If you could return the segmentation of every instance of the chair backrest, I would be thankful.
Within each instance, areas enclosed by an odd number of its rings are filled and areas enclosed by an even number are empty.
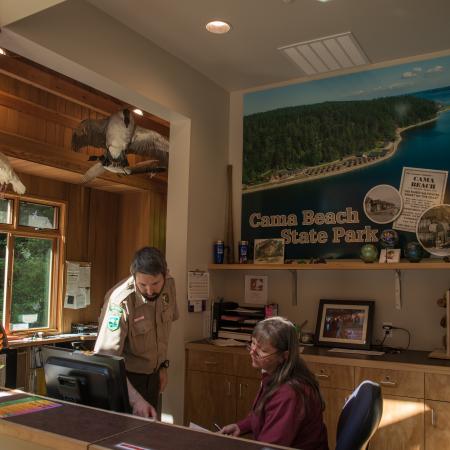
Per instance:
[[[383,406],[382,405],[382,397],[380,385],[371,381],[365,380],[354,391],[347,400],[339,417],[337,429],[336,450],[362,450],[366,449],[368,442],[375,432],[381,419]]]

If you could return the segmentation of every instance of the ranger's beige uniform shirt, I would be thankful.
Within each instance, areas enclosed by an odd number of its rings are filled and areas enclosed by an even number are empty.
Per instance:
[[[159,368],[160,364],[167,359],[168,341],[172,322],[178,319],[179,315],[176,300],[175,284],[173,277],[167,276],[163,289],[156,301],[148,301],[140,293],[135,286],[134,276],[132,276],[112,288],[105,296],[105,301],[99,321],[99,332],[93,352],[124,357],[127,371],[137,373],[150,374]]]

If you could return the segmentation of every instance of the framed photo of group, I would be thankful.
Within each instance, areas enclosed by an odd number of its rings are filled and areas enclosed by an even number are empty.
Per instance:
[[[321,299],[319,304],[315,336],[315,345],[360,349],[370,349],[373,323],[374,305],[374,301],[335,300]]]

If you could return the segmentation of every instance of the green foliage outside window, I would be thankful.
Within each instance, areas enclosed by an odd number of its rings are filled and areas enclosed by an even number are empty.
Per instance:
[[[45,239],[28,238],[16,237],[14,247],[14,266],[11,313],[11,324],[24,323],[28,323],[30,328],[35,328],[48,327],[49,323],[50,279],[52,259],[52,241]]]

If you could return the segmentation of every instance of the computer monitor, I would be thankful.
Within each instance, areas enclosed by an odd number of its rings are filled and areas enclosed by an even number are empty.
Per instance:
[[[127,413],[131,412],[129,403],[124,359],[120,357],[96,354],[91,354],[69,349],[44,346],[42,350],[47,396],[52,398],[64,400],[104,409]]]

